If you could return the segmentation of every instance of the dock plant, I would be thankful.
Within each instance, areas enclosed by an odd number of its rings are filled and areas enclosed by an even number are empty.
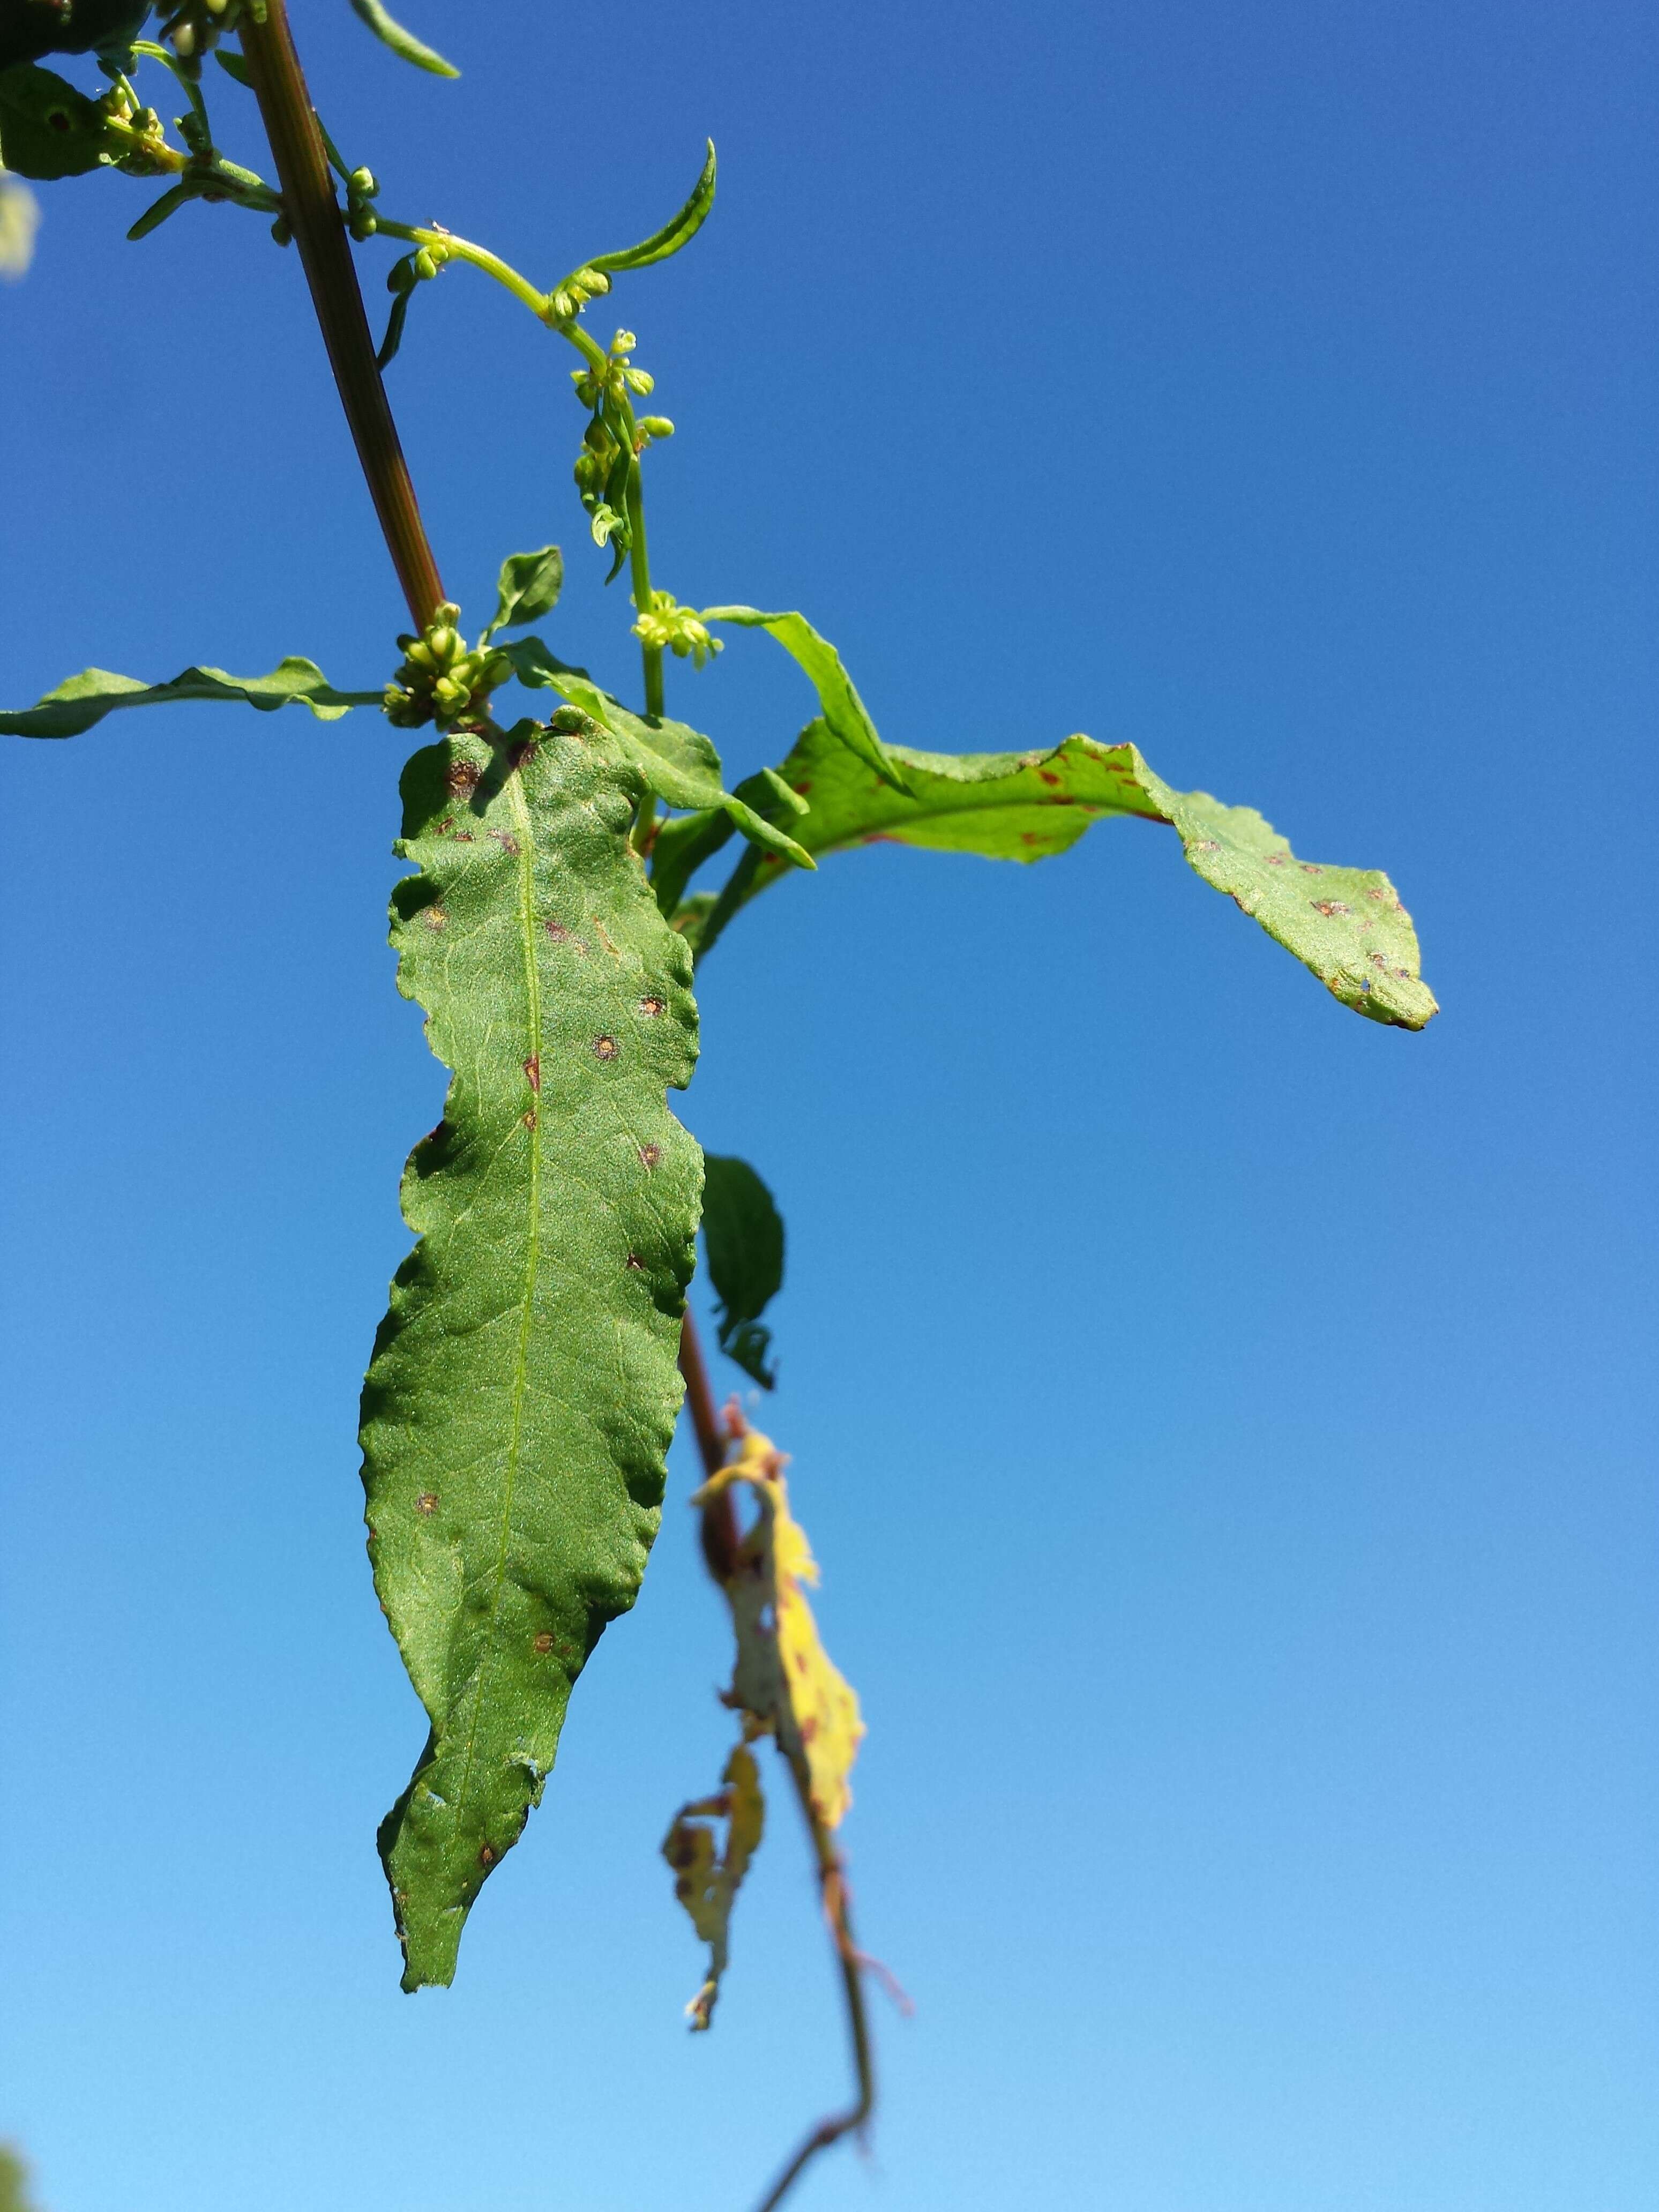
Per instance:
[[[773,896],[811,900],[814,872],[874,839],[935,855],[1030,864],[1059,854],[1130,818],[1170,830],[1168,850],[1360,1018],[1414,1031],[1434,1014],[1411,921],[1386,874],[1302,856],[1257,811],[1170,784],[1133,744],[1060,732],[1000,753],[945,753],[884,738],[837,651],[803,611],[683,604],[653,570],[646,515],[653,452],[676,433],[632,323],[649,305],[649,270],[691,247],[716,205],[716,153],[708,145],[684,204],[637,244],[574,239],[554,270],[523,275],[489,247],[384,204],[369,148],[337,146],[311,102],[283,0],[0,0],[0,274],[21,270],[35,217],[25,185],[106,172],[135,241],[188,216],[149,252],[187,253],[191,221],[246,221],[297,258],[410,619],[397,640],[364,637],[355,689],[298,653],[251,676],[202,662],[168,677],[88,668],[0,720],[17,739],[79,742],[111,715],[210,700],[275,715],[376,714],[411,734],[390,927],[398,989],[424,1010],[428,1043],[451,1076],[441,1121],[408,1154],[401,1202],[412,1239],[368,1353],[360,1431],[374,1586],[429,1724],[426,1744],[379,1832],[408,1990],[452,1981],[469,1915],[551,1783],[568,1703],[605,1628],[635,1604],[663,1509],[667,1448],[685,1411],[702,1459],[702,1551],[733,1620],[731,1756],[672,1818],[663,1845],[672,1887],[709,1955],[688,2015],[698,2032],[714,2022],[738,1890],[765,1826],[766,1751],[807,1825],[846,2002],[854,2081],[851,2102],[810,2132],[764,2200],[774,2206],[816,2152],[870,2121],[875,2094],[865,1959],[854,1939],[840,1838],[862,1726],[856,1696],[823,1651],[807,1594],[817,1575],[776,1444],[717,1396],[686,1305],[700,1227],[719,1311],[719,1351],[759,1390],[773,1382],[766,1310],[783,1277],[784,1225],[756,1167],[703,1153],[668,1101],[690,1084],[697,1055],[697,975],[731,927],[764,928]],[[525,344],[566,349],[569,456],[581,556],[604,563],[638,648],[638,688],[624,700],[594,683],[557,617],[565,559],[555,544],[504,552],[493,605],[463,608],[441,581],[387,398],[386,371],[419,337],[422,292],[438,279],[502,286],[526,311]],[[696,672],[723,649],[790,655],[812,711],[772,765],[732,785],[696,708]],[[456,72],[372,0],[349,3],[391,56],[364,47],[364,64]],[[386,304],[372,328],[360,283],[370,275]]]

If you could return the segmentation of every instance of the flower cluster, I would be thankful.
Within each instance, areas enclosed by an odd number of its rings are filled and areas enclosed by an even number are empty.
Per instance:
[[[414,728],[433,721],[444,729],[462,720],[487,714],[489,695],[510,677],[513,665],[506,654],[484,646],[467,648],[457,627],[461,610],[454,603],[441,605],[422,635],[404,635],[398,640],[404,658],[384,696],[385,712],[395,727]]]
[[[701,669],[710,657],[722,650],[722,641],[712,636],[702,617],[693,610],[681,607],[670,592],[654,591],[650,607],[641,611],[632,629],[647,648],[669,651],[678,659],[690,659],[695,668]]]

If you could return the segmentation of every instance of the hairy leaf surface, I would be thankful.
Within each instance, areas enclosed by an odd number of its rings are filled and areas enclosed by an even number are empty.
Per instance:
[[[769,1189],[750,1165],[738,1158],[706,1154],[702,1226],[711,1284],[720,1303],[718,1327],[720,1347],[757,1382],[768,1390],[775,1387],[776,1373],[767,1365],[772,1333],[760,1319],[784,1281],[785,1228]]]
[[[829,731],[894,789],[907,793],[910,788],[904,753],[884,745],[835,647],[811,627],[798,611],[766,613],[747,606],[733,605],[703,610],[704,623],[719,622],[764,629],[792,655],[817,691],[823,721]]]
[[[856,763],[820,720],[804,730],[781,772],[811,811],[793,823],[797,837],[817,854],[884,841],[1027,862],[1066,850],[1098,819],[1127,816],[1175,827],[1189,864],[1318,976],[1341,1002],[1383,1024],[1421,1030],[1437,1008],[1420,975],[1416,932],[1386,874],[1302,860],[1254,808],[1225,806],[1204,793],[1176,793],[1153,773],[1135,748],[1073,735],[1052,750],[954,756],[896,749],[916,795],[902,798]],[[732,911],[776,880],[781,871],[758,852],[702,933],[705,951]]]
[[[303,658],[287,657],[267,676],[240,678],[213,667],[191,667],[169,683],[156,685],[93,667],[69,678],[28,708],[0,713],[0,733],[40,738],[64,738],[82,733],[114,710],[188,701],[239,702],[268,713],[289,703],[304,705],[320,720],[337,720],[354,707],[382,705],[383,691],[349,693],[335,690],[315,664]]]
[[[454,1072],[441,1122],[413,1152],[403,1182],[404,1214],[420,1240],[398,1275],[364,1389],[362,1444],[376,1584],[433,1729],[415,1778],[380,1832],[406,1958],[405,1988],[450,1980],[465,1917],[490,1869],[515,1841],[552,1765],[571,1685],[606,1623],[633,1603],[659,1520],[665,1455],[681,1397],[676,1346],[697,1218],[702,1170],[696,1145],[666,1110],[665,1089],[689,1082],[696,1046],[688,949],[665,922],[626,839],[641,780],[607,733],[566,737],[521,724],[504,750],[459,735],[416,754],[405,772],[403,852],[419,868],[393,895],[400,989],[426,1007],[432,1049]]]

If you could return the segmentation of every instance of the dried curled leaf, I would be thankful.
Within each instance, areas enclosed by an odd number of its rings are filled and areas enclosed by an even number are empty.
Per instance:
[[[699,1936],[711,1948],[708,1974],[686,2009],[693,2031],[708,2031],[729,1957],[730,1918],[735,1897],[764,1832],[764,1802],[754,1756],[744,1744],[733,1747],[722,1777],[723,1788],[716,1795],[681,1808],[662,1844],[662,1855],[676,1875],[675,1889]],[[727,1824],[724,1850],[718,1847],[714,1824],[723,1819]]]
[[[852,1803],[849,1775],[865,1729],[856,1695],[823,1649],[805,1588],[820,1580],[805,1530],[790,1511],[783,1456],[759,1431],[744,1430],[736,1455],[694,1496],[693,1504],[705,1507],[740,1482],[751,1489],[759,1508],[756,1522],[743,1538],[723,1584],[731,1607],[738,1647],[732,1684],[725,1701],[744,1714],[755,1730],[771,1730],[800,1779],[816,1819],[827,1832],[837,1828]]]

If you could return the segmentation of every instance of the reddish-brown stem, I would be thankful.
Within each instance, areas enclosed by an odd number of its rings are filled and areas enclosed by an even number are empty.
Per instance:
[[[313,109],[283,0],[266,0],[263,24],[245,15],[240,35],[283,191],[284,211],[298,247],[343,409],[385,539],[416,628],[427,627],[445,595],[383,384],[319,125]],[[862,1959],[854,1942],[842,1867],[831,1838],[811,1801],[808,1778],[788,1760],[814,1847],[823,1899],[843,1983],[857,2078],[857,2099],[849,2109],[819,2124],[805,2139],[759,2209],[774,2212],[812,2157],[867,2120],[875,2100],[872,2058],[863,2000]],[[678,1358],[704,1473],[711,1478],[724,1466],[727,1437],[717,1409],[697,1332],[689,1311],[683,1321]],[[723,1585],[735,1567],[741,1537],[730,1492],[723,1490],[704,1511],[701,1536],[710,1570]]]
[[[242,46],[282,188],[284,212],[298,249],[343,408],[385,538],[416,629],[427,627],[445,595],[379,368],[325,144],[289,26],[284,0],[267,0],[263,24],[246,12],[240,29]]]

